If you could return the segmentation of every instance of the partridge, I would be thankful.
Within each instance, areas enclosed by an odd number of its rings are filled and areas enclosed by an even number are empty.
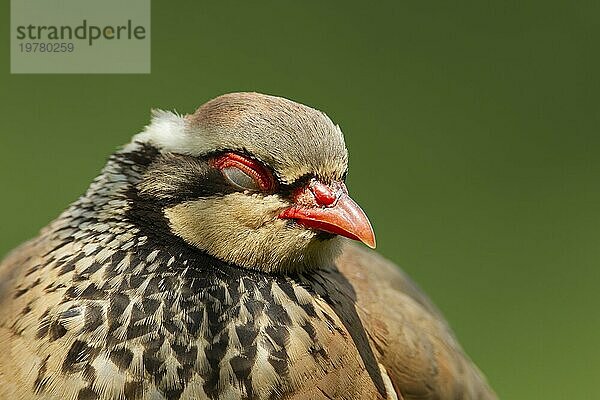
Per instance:
[[[0,265],[0,399],[45,400],[338,399],[492,399],[496,398],[480,371],[465,354],[439,311],[399,268],[362,244],[375,248],[375,235],[363,210],[351,199],[345,185],[348,157],[342,132],[324,113],[286,99],[255,93],[233,93],[209,101],[190,116],[155,110],[150,124],[128,144],[112,155],[87,192],[40,232],[39,236],[12,251]]]

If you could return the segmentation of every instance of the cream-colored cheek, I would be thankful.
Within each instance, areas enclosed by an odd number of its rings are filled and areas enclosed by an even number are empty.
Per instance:
[[[166,213],[170,220],[176,225],[194,226],[205,231],[211,231],[219,232],[225,229],[243,228],[258,229],[266,224],[280,221],[277,217],[280,211],[286,208],[288,204],[282,201],[276,196],[264,196],[241,193],[234,193],[221,197],[197,200],[184,203],[167,210]],[[203,236],[207,232],[198,232]]]
[[[287,226],[289,221],[277,218],[278,214],[289,205],[277,196],[264,196],[235,193],[221,197],[196,200],[177,205],[164,211],[173,232],[189,243],[220,259],[246,267],[270,272],[277,271],[286,271],[303,269],[308,263],[316,264],[329,258],[333,252],[321,241],[315,241],[316,232],[304,228]]]

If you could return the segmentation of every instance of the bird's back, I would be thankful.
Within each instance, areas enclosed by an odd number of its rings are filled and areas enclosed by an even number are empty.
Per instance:
[[[357,312],[369,338],[369,342],[379,363],[384,367],[398,393],[405,399],[496,399],[495,395],[479,370],[463,351],[440,312],[400,268],[374,252],[352,244],[348,246],[338,262],[340,275],[349,285],[338,285],[344,291],[340,295],[352,298]]]

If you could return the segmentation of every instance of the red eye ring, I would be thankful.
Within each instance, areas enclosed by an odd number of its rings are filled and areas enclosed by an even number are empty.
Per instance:
[[[269,192],[275,188],[275,181],[271,173],[260,163],[250,158],[248,158],[236,153],[226,153],[217,157],[213,161],[213,165],[221,170],[233,167],[238,169],[254,179],[262,191]]]

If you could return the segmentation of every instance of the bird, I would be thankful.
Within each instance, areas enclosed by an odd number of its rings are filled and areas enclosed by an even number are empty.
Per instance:
[[[483,374],[462,349],[441,312],[398,266],[375,252],[376,239],[366,212],[352,199],[345,184],[348,167],[348,153],[341,129],[323,112],[285,98],[250,92],[224,94],[205,103],[188,115],[154,109],[149,124],[112,155],[86,192],[35,237],[10,252],[0,265],[0,399],[44,400],[338,399],[496,399],[496,395]]]

